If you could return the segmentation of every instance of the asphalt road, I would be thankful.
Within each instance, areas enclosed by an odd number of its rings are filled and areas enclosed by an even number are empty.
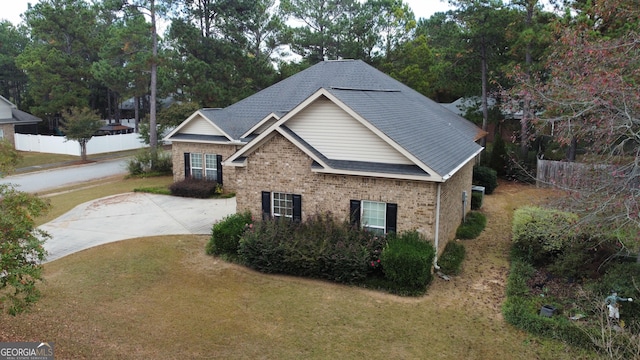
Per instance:
[[[53,189],[77,184],[117,175],[125,175],[127,172],[126,167],[128,158],[119,158],[103,160],[88,164],[73,166],[68,166],[33,172],[8,176],[0,179],[0,184],[12,183],[17,186],[17,190],[31,193],[35,193]]]

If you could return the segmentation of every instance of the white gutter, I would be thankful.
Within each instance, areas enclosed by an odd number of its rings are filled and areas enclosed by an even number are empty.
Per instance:
[[[473,159],[485,149],[486,148],[482,147],[471,156],[463,162],[460,164],[454,169],[447,174],[442,177],[443,181],[443,182],[448,180],[451,177],[459,170],[464,166],[470,161]]]
[[[433,263],[435,270],[439,270],[440,268],[437,262],[438,260],[439,237],[439,228],[440,216],[441,194],[441,183],[438,183],[437,186],[436,210],[435,232],[434,236],[435,248],[435,254]]]

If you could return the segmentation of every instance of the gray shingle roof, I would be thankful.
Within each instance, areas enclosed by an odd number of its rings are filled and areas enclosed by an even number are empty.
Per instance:
[[[437,173],[444,176],[454,170],[482,148],[474,142],[482,131],[473,124],[405,85],[360,60],[342,60],[321,62],[253,95],[223,109],[200,111],[233,138],[237,139],[261,120],[271,113],[287,113],[321,88],[326,89],[361,116]]]
[[[33,115],[17,109],[12,107],[12,119],[0,119],[0,124],[6,124],[27,125],[34,124],[42,121],[43,120]]]

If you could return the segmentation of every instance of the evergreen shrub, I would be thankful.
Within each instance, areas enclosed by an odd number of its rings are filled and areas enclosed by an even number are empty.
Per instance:
[[[474,210],[479,210],[482,206],[483,197],[483,193],[478,191],[472,191],[471,196],[471,209]]]
[[[466,254],[466,250],[464,246],[461,242],[453,241],[449,241],[446,246],[441,256],[439,257],[437,262],[441,269],[443,273],[451,275],[458,275],[461,270],[461,266]]]
[[[226,217],[213,225],[212,230],[211,237],[206,247],[206,253],[210,255],[224,255],[232,259],[236,258],[238,255],[238,247],[240,238],[246,229],[252,226],[252,217],[250,211],[244,211],[246,212],[233,214]]]
[[[514,212],[512,230],[513,242],[512,255],[531,263],[536,266],[550,264],[571,239],[574,235],[573,227],[578,219],[576,215],[558,210],[527,206],[518,209]]]
[[[395,236],[388,236],[386,245],[381,254],[381,261],[385,277],[396,285],[399,289],[403,289],[409,292],[423,292],[432,279],[431,269],[433,260],[435,256],[435,249],[431,243],[422,238],[417,231],[411,231]]]
[[[473,239],[479,236],[486,226],[487,221],[486,217],[482,212],[476,211],[471,211],[467,213],[465,221],[459,226],[456,232],[456,237],[460,239]]]
[[[495,189],[498,185],[497,180],[497,173],[494,169],[484,166],[475,166],[473,170],[473,184],[476,185],[483,186],[485,189],[485,194],[489,195],[492,194]]]
[[[202,179],[186,178],[184,180],[171,184],[169,188],[171,195],[184,197],[197,198],[210,198],[222,192],[221,186],[215,181]]]
[[[360,283],[379,266],[378,261],[385,239],[378,235],[359,228],[353,228],[349,223],[337,221],[331,214],[322,214],[311,217],[302,223],[292,222],[287,219],[276,219],[255,223],[253,229],[244,233],[239,243],[239,255],[244,264],[259,271],[269,273],[280,273],[315,278],[320,278],[343,283]]]

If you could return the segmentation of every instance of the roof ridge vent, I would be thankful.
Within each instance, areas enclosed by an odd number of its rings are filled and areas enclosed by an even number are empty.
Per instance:
[[[399,92],[402,90],[398,89],[377,89],[361,88],[345,87],[335,86],[331,86],[330,89],[340,90],[355,91],[361,91],[382,92]]]

